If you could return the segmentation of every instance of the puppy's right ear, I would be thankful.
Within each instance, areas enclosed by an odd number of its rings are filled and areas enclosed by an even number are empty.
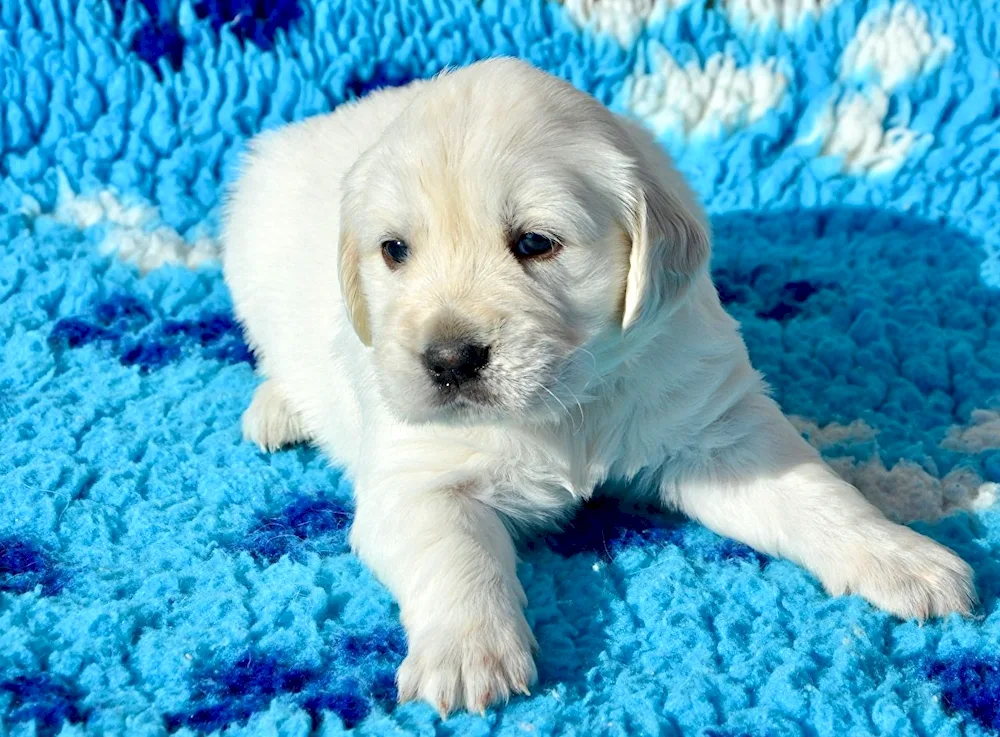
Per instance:
[[[340,235],[338,261],[341,292],[352,325],[361,342],[366,346],[371,347],[372,343],[367,306],[362,287],[360,271],[360,256],[355,238],[348,227],[342,225]]]

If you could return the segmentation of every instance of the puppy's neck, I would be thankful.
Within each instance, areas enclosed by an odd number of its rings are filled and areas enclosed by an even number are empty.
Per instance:
[[[667,309],[626,331],[609,331],[581,350],[582,357],[576,365],[591,370],[582,391],[576,392],[574,405],[557,419],[561,432],[604,436],[617,426],[652,421],[665,428],[683,420],[686,427],[702,429],[713,423],[737,400],[759,386],[735,320],[723,310],[711,279],[705,274],[692,284],[690,289]]]

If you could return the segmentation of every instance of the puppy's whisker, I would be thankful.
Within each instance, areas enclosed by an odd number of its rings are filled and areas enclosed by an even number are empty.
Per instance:
[[[556,377],[555,380],[559,386],[565,389],[565,390],[575,402],[580,414],[580,427],[583,426],[585,419],[583,407],[579,398],[566,383]],[[574,430],[578,429],[574,423]]]
[[[587,391],[591,386],[595,378],[599,387],[607,390],[610,386],[598,368],[598,363],[595,355],[590,351],[582,347],[577,349],[579,353],[586,355],[591,359],[592,371],[588,377],[582,391]]]
[[[590,358],[593,366],[593,370],[595,375],[599,375],[596,356],[590,351],[582,347],[578,349],[580,353],[582,353]]]
[[[570,419],[573,420],[573,417],[565,403],[554,393],[540,381],[536,381],[535,383],[537,387],[545,391],[555,400]],[[574,426],[575,428],[575,421]]]
[[[582,405],[570,389],[561,381],[557,378],[554,378],[558,385],[564,388],[574,399],[580,411],[580,416],[581,424],[578,425],[575,417],[566,404],[550,389],[541,382],[536,382],[538,387],[542,389],[555,399],[565,412],[570,421],[574,432],[581,428],[584,417],[583,412]]]

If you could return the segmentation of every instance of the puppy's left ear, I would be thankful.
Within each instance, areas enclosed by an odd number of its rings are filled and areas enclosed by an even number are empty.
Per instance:
[[[622,325],[625,330],[663,309],[681,297],[710,258],[711,242],[708,220],[692,192],[667,155],[646,130],[630,120],[619,118],[634,165],[626,204],[629,234],[631,241],[629,269],[626,284]]]
[[[360,257],[354,237],[348,228],[342,225],[339,242],[338,263],[339,277],[342,296],[352,325],[361,342],[366,346],[371,347],[372,343],[367,304],[363,293],[360,270]]]

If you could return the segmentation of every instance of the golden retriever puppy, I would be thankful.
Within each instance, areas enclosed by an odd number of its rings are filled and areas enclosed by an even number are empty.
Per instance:
[[[969,566],[941,545],[889,520],[829,468],[784,417],[750,362],[736,322],[723,310],[708,271],[711,237],[705,215],[688,187],[648,133],[569,84],[514,59],[493,59],[397,89],[380,91],[336,111],[263,135],[254,143],[227,205],[223,269],[263,381],[243,419],[245,435],[267,450],[300,441],[314,442],[353,478],[356,500],[351,546],[398,598],[409,652],[398,674],[399,699],[424,698],[444,713],[461,708],[480,710],[533,684],[535,641],[523,613],[525,594],[517,578],[514,536],[559,524],[607,479],[626,479],[638,493],[770,555],[787,557],[813,572],[832,594],[855,593],[904,618],[969,612],[975,595]]]

